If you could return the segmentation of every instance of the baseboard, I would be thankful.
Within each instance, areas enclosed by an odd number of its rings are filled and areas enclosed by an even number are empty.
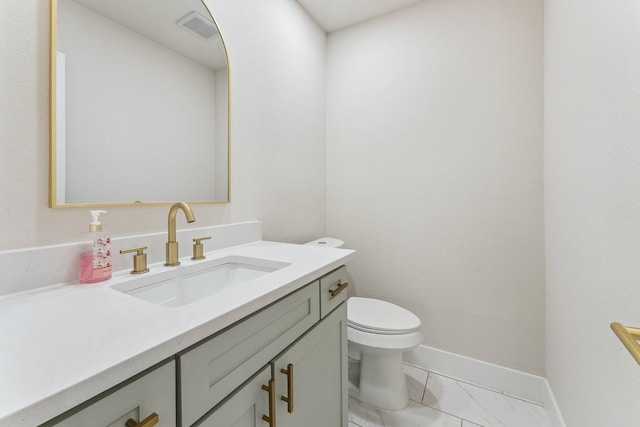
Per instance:
[[[423,345],[420,345],[417,349],[404,353],[404,361],[415,366],[486,388],[492,389],[508,395],[540,404],[545,406],[554,427],[566,427],[552,391],[549,384],[545,378],[452,353]]]
[[[553,392],[550,385],[546,379],[544,380],[545,386],[545,396],[544,405],[546,409],[550,419],[553,427],[566,427],[564,419],[561,413]]]

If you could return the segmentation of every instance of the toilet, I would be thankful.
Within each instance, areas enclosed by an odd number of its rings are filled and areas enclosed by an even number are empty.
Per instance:
[[[408,393],[405,376],[402,366],[402,353],[413,349],[423,342],[423,336],[420,331],[421,321],[416,315],[405,309],[389,302],[372,298],[350,297],[347,301],[349,368],[350,387],[349,395],[362,402],[381,409],[390,410],[400,410],[408,404]],[[331,238],[322,238],[306,244],[328,247],[342,247],[343,241]]]

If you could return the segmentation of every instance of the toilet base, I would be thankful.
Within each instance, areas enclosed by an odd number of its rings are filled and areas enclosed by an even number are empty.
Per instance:
[[[400,410],[407,406],[409,400],[405,374],[402,368],[402,353],[398,351],[384,351],[368,352],[360,353],[360,371],[358,389],[350,388],[349,395],[360,401],[377,408],[388,410]]]

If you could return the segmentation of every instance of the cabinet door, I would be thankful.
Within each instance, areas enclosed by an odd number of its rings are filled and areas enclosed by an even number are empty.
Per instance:
[[[262,387],[267,386],[271,377],[271,367],[267,366],[262,371],[241,387],[227,400],[218,407],[202,421],[196,424],[199,427],[263,427],[267,426],[262,417],[269,416],[269,392],[264,390]]]
[[[342,304],[291,347],[274,361],[274,378],[276,382],[276,418],[278,427],[346,427],[348,407],[347,384],[347,329],[346,304]],[[287,403],[283,398],[292,401]]]
[[[303,334],[319,320],[319,300],[318,285],[316,281],[238,323],[229,329],[187,351],[179,356],[180,376],[180,399],[182,403],[181,426],[190,426],[246,381],[252,375],[268,363]]]
[[[59,422],[53,420],[49,423],[45,423],[46,426],[67,427],[124,427],[127,420],[131,419],[137,422],[142,421],[154,413],[158,415],[158,421],[155,427],[172,427],[176,425],[176,409],[175,362],[171,361],[94,402],[88,401],[88,405],[69,417]]]

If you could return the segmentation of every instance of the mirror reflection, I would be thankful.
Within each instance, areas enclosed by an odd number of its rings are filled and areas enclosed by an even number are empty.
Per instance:
[[[52,0],[54,5],[52,48],[52,71],[51,206],[145,203],[168,203],[179,200],[198,202],[228,201],[228,67],[225,47],[214,20],[201,0]]]

